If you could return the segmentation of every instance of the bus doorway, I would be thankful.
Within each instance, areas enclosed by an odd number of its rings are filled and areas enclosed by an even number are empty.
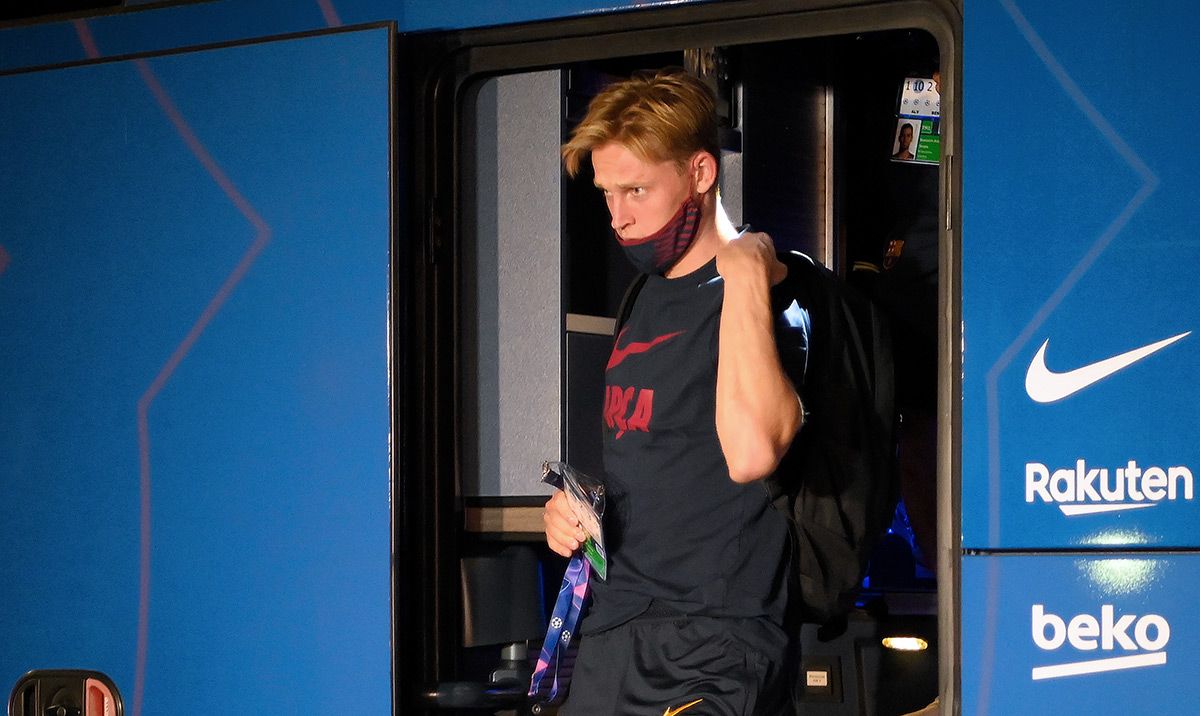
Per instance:
[[[803,626],[798,635],[803,655],[796,699],[817,714],[907,714],[954,692],[953,594],[956,546],[952,541],[949,384],[955,372],[946,359],[951,329],[953,234],[943,221],[953,185],[955,37],[936,14],[924,18],[868,16],[845,15],[822,32],[798,21],[723,32],[714,25],[666,32],[596,34],[590,39],[502,46],[503,32],[453,51],[427,122],[417,126],[416,145],[434,147],[425,160],[438,170],[429,191],[434,221],[420,225],[423,281],[414,302],[438,316],[424,327],[445,361],[417,391],[429,405],[454,405],[419,441],[438,499],[454,516],[439,525],[427,567],[439,575],[420,597],[440,618],[410,626],[438,656],[420,674],[427,708],[466,706],[448,696],[455,687],[495,707],[521,704],[515,678],[509,703],[496,679],[524,676],[538,645],[565,563],[545,548],[540,508],[551,492],[537,481],[542,461],[559,459],[601,475],[600,429],[605,368],[620,300],[634,273],[609,235],[607,211],[588,171],[568,180],[559,166],[558,149],[595,93],[606,84],[639,70],[683,66],[712,84],[723,120],[721,198],[732,220],[771,234],[778,249],[806,252],[882,307],[896,338],[899,494],[894,515],[842,620]]]

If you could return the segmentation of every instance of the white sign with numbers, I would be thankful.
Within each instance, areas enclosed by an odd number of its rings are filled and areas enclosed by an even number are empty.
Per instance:
[[[900,116],[927,118],[940,118],[940,97],[937,86],[932,79],[910,77],[905,79],[900,102],[899,112]]]

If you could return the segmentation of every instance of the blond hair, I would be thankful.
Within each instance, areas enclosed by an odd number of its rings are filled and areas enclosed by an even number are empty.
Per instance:
[[[661,70],[655,73],[643,72],[608,86],[591,101],[585,116],[561,150],[564,165],[570,177],[576,176],[585,157],[598,147],[611,142],[620,144],[642,159],[651,162],[675,161],[682,171],[691,156],[698,151],[708,151],[720,164],[720,152],[714,94],[705,83],[682,70]]]

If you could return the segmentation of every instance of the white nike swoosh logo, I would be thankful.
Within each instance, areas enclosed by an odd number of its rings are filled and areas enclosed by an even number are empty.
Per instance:
[[[1050,339],[1042,344],[1031,362],[1026,375],[1025,386],[1029,397],[1038,403],[1048,403],[1064,399],[1176,342],[1189,335],[1190,331],[1069,371],[1060,373],[1047,369],[1044,356]]]

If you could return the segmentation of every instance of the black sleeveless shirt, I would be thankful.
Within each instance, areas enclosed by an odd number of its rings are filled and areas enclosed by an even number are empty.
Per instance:
[[[650,604],[686,613],[730,617],[765,617],[781,625],[787,598],[788,530],[785,517],[771,506],[766,486],[760,481],[742,485],[732,482],[716,432],[715,413],[719,324],[724,285],[713,260],[692,274],[672,279],[651,275],[639,293],[627,321],[617,337],[606,370],[603,453],[608,494],[604,528],[610,562],[607,582],[593,581],[593,603],[582,627],[590,633],[616,626],[644,612]]]

